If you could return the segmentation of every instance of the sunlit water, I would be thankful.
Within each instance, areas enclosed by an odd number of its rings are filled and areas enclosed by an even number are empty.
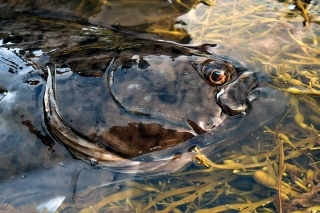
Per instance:
[[[153,33],[158,35],[145,34],[151,39],[163,39],[198,45],[205,43],[218,44],[210,52],[227,55],[240,61],[250,69],[265,73],[273,79],[272,86],[284,92],[288,99],[279,102],[287,101],[288,108],[277,124],[271,124],[258,130],[235,145],[212,157],[215,164],[210,164],[211,169],[207,169],[197,161],[186,171],[170,175],[157,177],[137,177],[96,169],[80,161],[69,161],[69,155],[59,146],[54,147],[67,161],[55,162],[48,170],[42,170],[49,165],[42,162],[38,172],[30,174],[16,171],[9,176],[18,176],[10,180],[3,180],[2,191],[13,190],[10,198],[10,191],[2,197],[0,211],[42,211],[49,202],[51,208],[60,212],[71,212],[76,211],[89,212],[217,212],[223,211],[232,212],[278,212],[280,203],[284,212],[292,212],[300,209],[319,210],[317,194],[319,190],[318,157],[320,114],[319,102],[320,88],[319,80],[320,50],[318,46],[320,31],[318,23],[319,5],[309,5],[308,10],[309,23],[304,24],[305,18],[300,10],[295,10],[294,6],[276,1],[224,1],[220,0],[209,6],[197,2],[188,4],[155,2],[131,1],[128,5],[111,1],[101,1],[91,5],[84,1],[65,6],[57,4],[52,7],[45,4],[39,7],[51,10],[58,8],[45,19],[43,12],[39,15],[42,21],[53,18],[71,20],[70,26],[66,27],[66,32],[74,31],[92,35],[103,35],[104,29],[116,25],[122,29],[131,32],[135,31]],[[19,26],[0,30],[0,45],[17,52],[31,44],[18,42],[19,37],[12,38],[19,32]],[[24,55],[35,62],[44,52],[49,52],[55,49],[55,36],[47,35],[52,40],[32,44],[31,51]],[[45,197],[46,191],[57,189],[55,198],[39,199]],[[54,187],[42,188],[40,182],[46,183],[49,176],[56,181],[44,185]],[[58,11],[68,12],[67,18],[57,16]],[[23,10],[36,10],[28,5],[20,5]],[[35,22],[29,29],[38,28]],[[61,168],[68,168],[65,173],[61,173]],[[57,21],[56,26],[67,24]],[[65,187],[62,191],[56,184]],[[11,2],[17,9],[17,2]],[[68,180],[72,185],[64,185]],[[18,156],[20,152],[12,152]],[[73,43],[65,44],[72,47]]]

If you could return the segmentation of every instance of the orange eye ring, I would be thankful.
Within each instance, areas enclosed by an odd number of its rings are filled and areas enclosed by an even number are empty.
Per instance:
[[[210,62],[203,65],[201,70],[201,74],[200,74],[206,82],[212,85],[219,86],[229,83],[232,78],[236,76],[236,72],[233,66],[225,61],[216,60],[214,61],[210,61]]]
[[[225,84],[229,79],[229,78],[228,74],[225,71],[215,70],[213,71],[212,71],[208,77],[208,80],[214,84],[218,86]]]
[[[232,64],[227,61],[218,59],[208,59],[199,63],[195,62],[191,62],[192,65],[196,70],[204,81],[211,86],[222,86],[231,82],[237,78],[237,72],[235,68]]]

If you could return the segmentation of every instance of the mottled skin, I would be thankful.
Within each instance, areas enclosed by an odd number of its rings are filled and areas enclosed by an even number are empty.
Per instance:
[[[43,54],[37,63],[46,71],[46,62],[52,62],[51,71],[53,75],[49,77],[47,88],[47,103],[52,99],[55,103],[46,105],[45,117],[48,130],[56,139],[59,143],[67,145],[74,155],[92,163],[107,166],[113,161],[120,162],[111,166],[121,164],[120,159],[135,157],[152,152],[147,158],[151,160],[157,151],[168,149],[167,154],[156,160],[171,159],[177,159],[175,155],[187,152],[191,146],[195,145],[204,148],[211,144],[218,144],[214,139],[207,144],[197,141],[197,135],[222,134],[226,130],[232,127],[236,138],[241,138],[250,133],[250,128],[246,131],[237,131],[238,120],[249,125],[253,108],[251,101],[256,102],[266,108],[270,107],[269,112],[273,110],[274,99],[278,98],[274,91],[269,88],[271,94],[260,101],[258,93],[252,92],[259,87],[260,77],[254,72],[250,72],[238,62],[225,56],[212,55],[206,51],[205,46],[197,47],[186,47],[172,43],[162,43],[144,40],[106,30],[93,32],[85,31],[72,35],[84,26],[76,24],[71,24],[68,31],[63,32],[71,35],[60,38],[50,31],[50,21],[39,19],[33,30],[33,37],[27,36],[23,42],[19,42],[18,46],[26,50],[32,50],[36,45],[45,52],[53,48],[48,41],[54,40],[60,49],[48,54]],[[201,71],[208,59],[220,62],[234,68],[235,72],[227,84],[218,86],[209,84]],[[68,136],[59,136],[62,131],[70,128],[77,138],[82,138],[92,148],[85,148],[88,152],[97,146],[99,150],[99,156],[93,154],[78,150],[75,142],[68,143]],[[18,38],[18,30],[27,26],[32,28],[32,19],[28,22],[28,17],[19,22],[19,26],[10,29],[14,38]],[[163,169],[143,167],[131,170],[135,172],[167,172]],[[256,122],[255,129],[272,117],[266,116],[261,111],[259,116],[261,120]],[[192,139],[191,145],[181,150],[172,149],[177,145]],[[49,138],[45,133],[41,133],[41,126],[34,130],[29,126],[32,134]],[[53,29],[64,30],[65,22],[54,22]],[[178,169],[191,160],[190,156],[174,168]],[[41,101],[41,95],[44,91],[43,85],[39,88],[40,94],[36,100]],[[42,32],[46,32],[45,39],[39,39],[36,35],[40,36]],[[52,109],[59,111],[59,116],[50,114]],[[251,111],[246,115],[229,116],[247,111]],[[31,119],[29,123],[38,123],[33,126],[39,126],[39,122]],[[109,157],[100,157],[105,151]],[[40,112],[39,103],[34,111]],[[55,127],[60,123],[64,123],[63,127]],[[9,17],[6,25],[11,26]],[[130,165],[132,161],[123,161]],[[50,94],[49,86],[53,86]],[[249,93],[252,97],[247,100]],[[37,70],[38,76],[42,73]],[[246,83],[239,84],[240,80]],[[21,15],[14,18],[19,19]],[[171,167],[166,169],[172,171]]]
[[[206,47],[187,47],[170,43],[164,43],[137,39],[135,44],[112,49],[106,52],[107,59],[103,59],[107,66],[103,73],[96,72],[94,64],[86,63],[86,69],[76,63],[77,57],[85,52],[92,53],[86,61],[97,59],[94,54],[96,47],[79,47],[61,52],[57,52],[52,55],[46,68],[49,73],[46,90],[45,101],[45,111],[49,131],[77,157],[93,164],[108,168],[113,167],[136,173],[164,173],[176,171],[192,160],[192,155],[189,151],[191,147],[198,146],[204,149],[218,149],[236,142],[270,119],[269,113],[279,106],[274,105],[277,99],[282,96],[279,92],[260,85],[260,81],[264,80],[264,76],[248,70],[238,62],[225,56],[213,55],[205,51]],[[214,70],[232,72],[226,83],[217,85],[209,82],[203,70],[210,72]],[[233,128],[233,135],[228,135],[226,139],[220,141],[214,135],[219,134],[220,138]],[[255,118],[254,105],[258,105],[257,109],[260,120]],[[200,134],[210,138],[203,142]],[[132,161],[124,159],[137,158]],[[238,139],[231,141],[230,137]],[[279,107],[284,109],[284,105]]]
[[[280,115],[285,110],[285,102],[277,102],[284,97],[280,92],[262,85],[266,78],[257,72],[249,71],[238,62],[224,56],[211,55],[203,47],[186,47],[175,44],[149,41],[104,29],[86,30],[89,26],[73,23],[16,14],[2,14],[0,34],[4,41],[0,50],[0,147],[0,179],[5,181],[1,186],[1,195],[18,202],[18,197],[23,199],[20,188],[28,186],[27,194],[36,195],[44,199],[44,194],[54,195],[72,195],[74,188],[80,179],[82,172],[92,168],[89,164],[72,158],[76,157],[105,168],[129,173],[152,174],[161,174],[175,171],[192,161],[191,147],[198,146],[204,154],[213,154],[222,148],[234,143]],[[217,87],[206,82],[201,73],[201,64],[208,59],[223,61],[230,64],[235,68],[237,75],[226,85]],[[246,113],[235,114],[233,110],[239,106],[239,101],[241,106],[246,105],[243,109]],[[34,50],[41,50],[45,53],[39,58]],[[5,47],[20,48],[17,54]],[[249,83],[239,85],[238,80]],[[77,145],[82,140],[85,146]],[[92,183],[85,182],[84,188]],[[225,91],[220,93],[217,99],[217,91]],[[132,143],[133,139],[142,143]],[[73,157],[68,153],[67,148],[71,151]],[[47,98],[43,99],[46,90]],[[17,178],[9,180],[13,175]],[[225,109],[220,106],[230,106]],[[102,170],[92,170],[93,173]]]

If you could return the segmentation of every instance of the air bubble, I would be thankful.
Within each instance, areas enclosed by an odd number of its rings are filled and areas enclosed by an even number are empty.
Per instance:
[[[97,159],[93,158],[89,158],[89,163],[94,166],[95,164],[96,166],[98,162]]]
[[[64,162],[61,162],[57,163],[61,166],[67,167],[66,166],[68,165]]]

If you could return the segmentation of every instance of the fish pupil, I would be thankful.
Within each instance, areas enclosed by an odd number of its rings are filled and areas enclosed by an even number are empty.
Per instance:
[[[211,75],[212,80],[215,82],[221,82],[219,81],[223,80],[224,76],[224,73],[220,71],[216,71],[218,70],[214,71],[213,71]]]

